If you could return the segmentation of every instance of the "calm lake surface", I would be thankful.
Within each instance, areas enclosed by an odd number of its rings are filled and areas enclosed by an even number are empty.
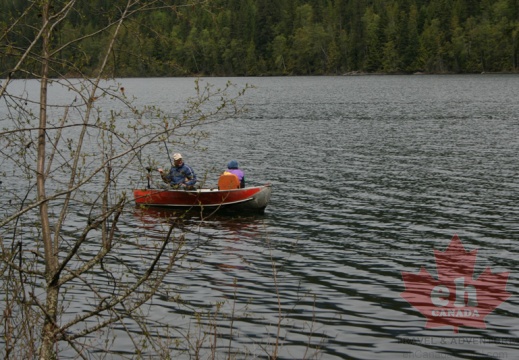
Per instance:
[[[211,128],[206,152],[169,148],[170,153],[179,151],[198,174],[208,174],[208,182],[214,181],[229,160],[237,158],[249,184],[273,184],[273,198],[263,217],[219,216],[200,223],[194,219],[186,224],[187,245],[194,248],[164,284],[179,288],[178,293],[190,307],[182,307],[166,296],[157,296],[147,310],[151,317],[186,330],[193,327],[192,312],[201,310],[214,311],[215,302],[226,301],[222,312],[234,313],[235,320],[221,316],[213,321],[223,340],[217,344],[219,358],[225,358],[230,348],[236,358],[267,358],[265,350],[272,351],[279,328],[279,357],[283,359],[317,358],[322,359],[519,359],[519,161],[519,75],[435,76],[402,76],[232,78],[232,83],[255,85],[243,98],[249,112]],[[451,327],[426,328],[426,318],[399,295],[406,289],[401,272],[418,273],[422,267],[437,277],[434,250],[445,251],[456,233],[467,251],[478,250],[474,279],[488,266],[494,273],[510,272],[506,289],[512,296],[486,317],[486,328],[460,327],[456,334]],[[158,106],[173,113],[193,87],[193,79],[120,79],[128,96],[135,96],[139,103]],[[140,231],[144,237],[159,236],[168,228],[168,212],[128,208],[119,230],[133,234]],[[168,164],[166,148],[156,148],[156,160]],[[115,348],[123,355],[127,338],[116,339]],[[220,85],[229,79],[203,79]]]

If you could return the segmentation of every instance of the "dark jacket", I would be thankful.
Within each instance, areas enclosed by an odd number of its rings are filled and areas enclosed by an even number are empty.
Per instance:
[[[183,184],[187,186],[194,186],[197,180],[196,175],[193,169],[184,163],[178,167],[172,166],[168,174],[167,175],[163,175],[163,179],[171,185],[173,186]]]

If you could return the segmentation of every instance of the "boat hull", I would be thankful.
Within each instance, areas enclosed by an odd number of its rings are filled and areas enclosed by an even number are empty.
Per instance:
[[[270,200],[271,193],[272,189],[270,184],[262,186],[228,190],[208,189],[184,190],[154,189],[137,189],[133,190],[134,197],[136,205],[156,206],[187,209],[196,208],[208,209],[212,211],[220,209],[242,211],[250,211],[263,213]]]

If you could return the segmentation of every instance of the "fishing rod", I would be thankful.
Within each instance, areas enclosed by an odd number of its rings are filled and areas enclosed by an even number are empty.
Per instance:
[[[165,140],[163,141],[165,146],[168,157],[169,160],[171,165],[173,165],[173,162],[171,162],[171,158],[172,159],[170,155],[169,149]]]
[[[150,166],[145,167],[145,168],[147,172],[147,189],[151,189],[151,172],[156,169]],[[167,143],[164,139],[164,146],[165,146],[169,161],[170,161],[171,165],[173,165],[170,154],[169,149],[167,145]],[[142,164],[142,162],[139,155],[138,157],[140,163],[141,161],[141,166]]]

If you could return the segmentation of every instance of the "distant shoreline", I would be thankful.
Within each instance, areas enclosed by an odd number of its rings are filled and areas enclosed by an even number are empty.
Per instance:
[[[443,72],[439,73],[421,72],[408,73],[404,72],[394,73],[387,73],[379,72],[375,73],[356,71],[352,71],[340,74],[298,75],[197,75],[171,76],[146,76],[102,77],[105,79],[140,79],[177,78],[255,78],[278,77],[335,77],[374,76],[414,76],[418,75],[427,76],[451,76],[455,75],[459,76],[492,75],[519,75],[519,72],[490,72],[468,73],[449,73]],[[95,77],[65,76],[61,77],[48,78],[53,81],[64,79],[92,79]],[[9,80],[38,80],[39,78],[34,77],[30,78],[22,78],[14,77]],[[2,84],[6,79],[4,78],[0,78]]]

